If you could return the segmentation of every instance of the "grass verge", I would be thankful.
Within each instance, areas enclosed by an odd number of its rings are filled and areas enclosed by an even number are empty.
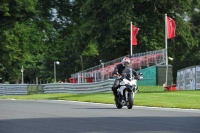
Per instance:
[[[183,90],[185,91],[147,91],[141,92],[141,91],[135,95],[134,104],[134,105],[143,106],[163,107],[170,108],[175,108],[196,109],[200,109],[200,90],[187,91]],[[66,100],[77,101],[90,102],[103,103],[110,104],[114,104],[113,96],[112,92],[106,92],[104,93],[100,93],[80,94],[70,94],[66,93],[48,94],[44,94],[24,95],[12,95],[0,96],[0,99],[10,99],[31,100]]]

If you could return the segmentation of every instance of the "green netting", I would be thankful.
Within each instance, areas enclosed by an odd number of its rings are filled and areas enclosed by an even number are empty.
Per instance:
[[[140,86],[142,85],[143,86],[147,86],[151,85],[152,86],[156,86],[156,66],[151,66],[153,67],[149,67],[136,71],[139,72],[143,73],[143,79],[138,81],[137,83],[139,87]]]

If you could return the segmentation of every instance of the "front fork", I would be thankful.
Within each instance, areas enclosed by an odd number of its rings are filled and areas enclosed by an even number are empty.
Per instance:
[[[129,93],[126,89],[125,91],[125,96],[126,100],[125,98],[126,102],[128,102],[128,93]],[[133,90],[132,94],[133,92],[133,98],[134,100],[135,93]],[[131,93],[131,92],[130,91],[130,93]]]
[[[128,102],[128,92],[129,91],[125,90],[125,96],[126,100],[125,98],[126,102]]]

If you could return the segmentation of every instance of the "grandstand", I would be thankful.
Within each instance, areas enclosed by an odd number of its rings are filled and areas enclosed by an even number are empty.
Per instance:
[[[116,65],[120,63],[121,61],[125,56],[113,60],[105,63],[102,63],[99,65],[74,74],[72,74],[70,79],[73,80],[73,83],[79,83],[94,82],[98,82],[113,78],[112,75],[112,73]],[[161,49],[163,50],[159,50],[146,52],[134,54],[132,56],[128,55],[127,55],[131,60],[131,67],[137,71],[141,71],[143,69],[147,70],[146,69],[154,66],[161,65],[165,64],[166,60],[166,55],[165,57],[166,51],[165,49]]]

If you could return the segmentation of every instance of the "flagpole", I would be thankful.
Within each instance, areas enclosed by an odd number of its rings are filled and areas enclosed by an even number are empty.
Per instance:
[[[130,51],[131,57],[133,53],[132,52],[132,22],[130,22],[130,28],[131,26],[130,35]]]
[[[166,80],[165,85],[167,86],[168,72],[168,52],[167,39],[168,32],[167,21],[167,14],[165,14],[165,43],[166,57]]]

